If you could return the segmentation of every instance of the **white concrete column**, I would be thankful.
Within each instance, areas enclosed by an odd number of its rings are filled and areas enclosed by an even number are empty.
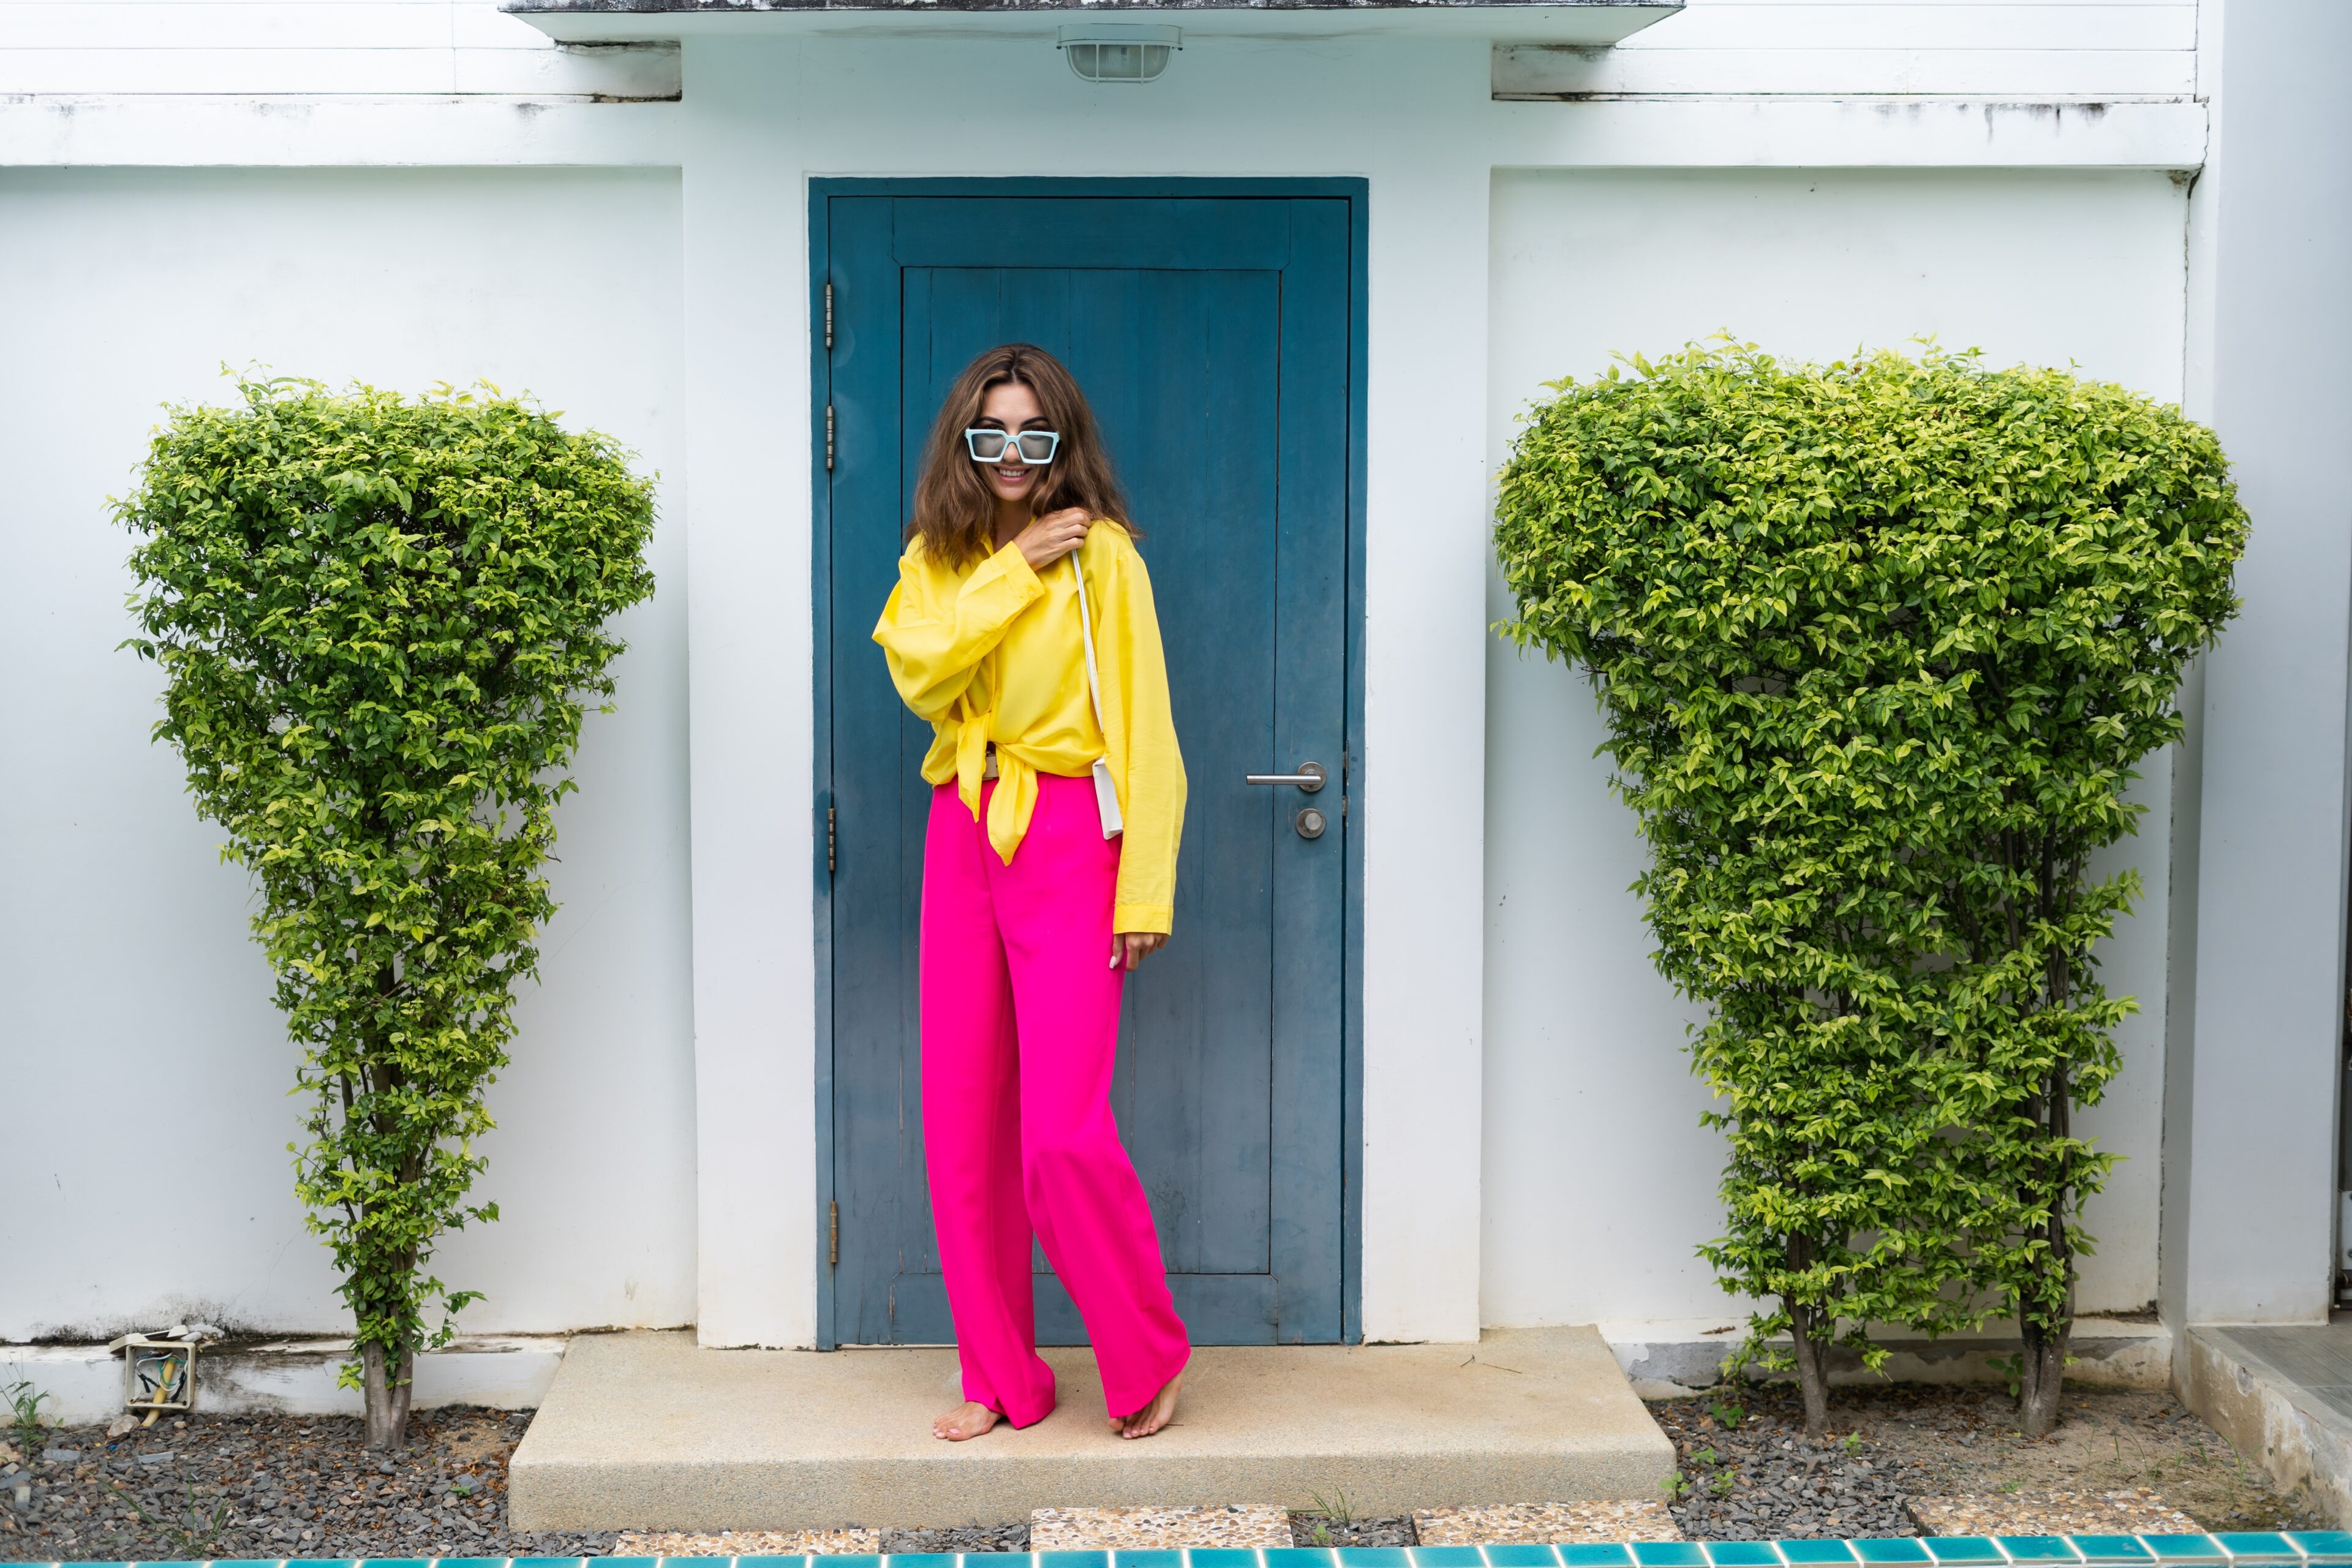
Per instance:
[[[2200,89],[2214,103],[2212,146],[2191,201],[2187,411],[2218,428],[2253,527],[2237,580],[2244,608],[2204,665],[2192,755],[2183,768],[2176,876],[2175,1009],[2167,1124],[2162,1305],[2169,1321],[2323,1321],[2331,1291],[2336,1118],[2345,1002],[2347,630],[2352,628],[2352,383],[2344,374],[2352,336],[2352,96],[2342,89],[2343,62],[2352,58],[2352,12],[2336,0],[2203,0]]]
[[[804,185],[773,104],[791,79],[778,50],[730,38],[687,44],[684,149],[686,439],[694,506],[688,549],[699,1340],[706,1345],[812,1345],[816,1325],[812,759],[809,405]]]

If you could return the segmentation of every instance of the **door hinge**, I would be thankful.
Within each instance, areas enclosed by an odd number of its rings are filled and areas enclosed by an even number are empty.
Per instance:
[[[833,350],[835,339],[834,316],[834,285],[828,280],[824,287],[824,347],[828,351]]]
[[[829,805],[826,811],[825,840],[828,875],[837,872],[837,826],[836,808]]]
[[[833,471],[835,466],[835,424],[834,405],[828,403],[825,412],[824,464],[827,472]]]
[[[837,1266],[839,1261],[839,1210],[837,1199],[829,1203],[829,1229],[828,1259],[829,1266]]]

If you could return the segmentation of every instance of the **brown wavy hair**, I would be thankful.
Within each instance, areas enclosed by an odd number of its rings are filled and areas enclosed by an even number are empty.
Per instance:
[[[906,539],[920,538],[930,557],[956,566],[993,554],[997,498],[970,457],[962,432],[975,425],[989,390],[1008,382],[1029,386],[1047,421],[1062,437],[1055,458],[1031,501],[1034,516],[1073,506],[1118,523],[1134,539],[1142,536],[1132,520],[1089,405],[1070,372],[1048,352],[1029,343],[1009,343],[985,351],[969,363],[950,387],[925,445]]]

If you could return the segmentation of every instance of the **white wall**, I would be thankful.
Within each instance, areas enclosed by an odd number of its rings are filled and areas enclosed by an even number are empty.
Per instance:
[[[43,1268],[0,1279],[0,1335],[103,1327],[163,1310],[168,1288],[213,1315],[282,1328],[333,1325],[323,1259],[298,1229],[279,1136],[253,1137],[251,1116],[283,1117],[288,1059],[242,921],[242,889],[186,808],[170,757],[143,743],[153,676],[118,654],[124,549],[91,498],[120,486],[157,400],[210,393],[221,358],[403,384],[488,373],[632,439],[669,473],[660,597],[640,616],[617,716],[593,722],[557,878],[567,901],[501,1110],[489,1182],[509,1219],[451,1245],[446,1277],[493,1290],[470,1328],[698,1320],[706,1342],[808,1343],[822,1270],[814,1191],[808,637],[806,181],[822,174],[1355,174],[1371,186],[1368,662],[1363,1325],[1371,1338],[1466,1338],[1480,1323],[1686,1311],[1709,1165],[1671,1157],[1695,1103],[1623,886],[1633,872],[1581,742],[1531,765],[1581,790],[1593,830],[1574,838],[1526,834],[1523,793],[1486,794],[1485,684],[1559,694],[1487,647],[1486,472],[1526,389],[1643,331],[1669,342],[1739,314],[1797,332],[1807,310],[1729,310],[1779,278],[1790,302],[1826,298],[1801,266],[1681,250],[1671,201],[1579,236],[1569,288],[1490,343],[1486,292],[1490,173],[1496,165],[2195,164],[2205,128],[2197,104],[2118,104],[2095,115],[2008,105],[1772,98],[1496,103],[1481,38],[1201,38],[1148,90],[1089,89],[1064,68],[1042,19],[1032,37],[719,37],[688,42],[681,102],[619,104],[375,95],[377,60],[278,76],[311,97],[243,97],[192,42],[179,64],[131,53],[61,99],[0,78],[0,163],[679,165],[677,173],[11,174],[11,363],[0,373],[0,456],[30,478],[6,525],[27,535],[0,650],[56,679],[5,689],[53,764],[8,776],[6,994],[26,998],[5,1047],[37,1131],[0,1151],[0,1248],[21,1237]],[[1587,1120],[1659,1131],[1607,1145],[1654,1179],[1646,1193],[1590,1149],[1547,1167],[1534,1108],[1563,1101],[1559,1059],[1523,1026],[1549,1000],[1498,1005],[1517,957],[1484,973],[1486,848],[1568,856],[1599,892],[1581,908],[1622,1038],[1658,1038],[1647,1100],[1586,1100]],[[184,1266],[127,1264],[88,1234],[105,1206],[145,1189],[157,1166],[106,1158],[86,1120],[111,1066],[174,1051],[210,1066],[194,1131],[164,1166],[223,1198]],[[222,23],[328,28],[365,55],[399,14],[329,0]],[[1899,301],[1918,235],[1864,226],[1838,262]],[[1599,1191],[1604,1228],[1570,1279],[1540,1278],[1565,1194]],[[1927,8],[1874,2],[1813,8],[1805,25],[1838,30]],[[2123,276],[2179,255],[2171,236],[2118,236]],[[2020,248],[2013,212],[1989,240],[1955,231],[1919,255]],[[2169,201],[2162,177],[2060,177],[2058,189],[2144,189]],[[110,941],[150,965],[134,982],[92,972]],[[2044,216],[2077,258],[2087,225],[2061,200]],[[689,465],[698,518],[690,561],[677,525]],[[1841,334],[1939,324],[1893,309]],[[62,26],[116,14],[110,0],[43,13]],[[1651,190],[1702,190],[1727,176],[1651,174]],[[1555,878],[1530,929],[1567,929]],[[2075,339],[2035,331],[2014,352],[2047,357]],[[1938,277],[1961,301],[1995,297],[1993,284]],[[1755,189],[1874,178],[1760,175]],[[1497,1115],[1502,1142],[1484,1163],[1465,1157]]]
[[[2197,0],[1689,0],[1683,11],[1606,49],[1516,47],[1496,51],[1494,89],[1506,96],[1639,93],[1958,95],[2048,102],[2186,95],[2196,89]]]
[[[194,817],[174,752],[147,742],[160,685],[155,668],[125,652],[128,536],[107,516],[165,401],[223,399],[222,363],[404,388],[486,377],[623,439],[670,477],[652,553],[657,596],[625,617],[616,713],[589,716],[578,770],[583,787],[559,809],[558,916],[542,940],[543,986],[524,995],[513,1065],[489,1095],[499,1121],[478,1193],[500,1203],[502,1221],[449,1240],[436,1265],[444,1279],[489,1293],[463,1321],[471,1331],[684,1322],[693,1318],[690,947],[687,879],[684,508],[681,456],[679,192],[675,174],[604,172],[16,172],[0,174],[0,293],[6,326],[0,381],[0,532],[11,570],[0,574],[0,1338],[100,1337],[193,1310],[231,1326],[303,1331],[347,1324],[322,1247],[303,1232],[284,1145],[297,1134],[290,1047],[247,925],[246,880],[216,860],[217,829]]]
[[[2154,173],[1815,171],[1507,172],[1494,178],[1489,369],[1490,461],[1500,466],[1522,410],[1546,381],[1601,371],[1614,351],[1656,353],[1726,328],[1781,355],[1822,359],[1933,332],[1950,347],[1982,346],[1992,363],[2080,363],[2082,372],[2177,401],[2182,374],[2184,193]],[[1655,974],[1638,900],[1626,889],[1644,861],[1628,811],[1606,792],[1602,723],[1582,675],[1495,642],[1489,650],[1483,1315],[1492,1324],[1705,1317],[1728,1306],[1693,1248],[1719,1233],[1720,1141],[1696,1122],[1706,1097],[1689,1071],[1683,1030],[1693,1015]],[[2151,759],[2136,795],[2150,807],[2141,836],[2113,858],[2138,858],[2149,895],[2105,951],[2105,984],[2144,1007],[2119,1033],[2126,1065],[2084,1128],[2125,1160],[2086,1216],[2100,1250],[2085,1262],[2082,1304],[2089,1311],[2145,1308],[2155,1298],[2169,755]],[[1498,578],[1490,578],[1490,617],[1511,613]]]
[[[661,99],[678,91],[678,54],[674,46],[586,48],[560,47],[528,24],[502,13],[494,0],[0,0],[0,93],[55,95],[193,94],[330,94],[529,95],[536,98]]]

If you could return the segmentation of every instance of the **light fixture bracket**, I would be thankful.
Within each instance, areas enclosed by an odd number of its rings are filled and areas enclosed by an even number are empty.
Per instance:
[[[1060,27],[1056,46],[1064,54],[1073,72],[1087,82],[1139,84],[1154,80],[1164,72],[1172,54],[1182,49],[1181,28],[1171,25],[1083,25]]]

